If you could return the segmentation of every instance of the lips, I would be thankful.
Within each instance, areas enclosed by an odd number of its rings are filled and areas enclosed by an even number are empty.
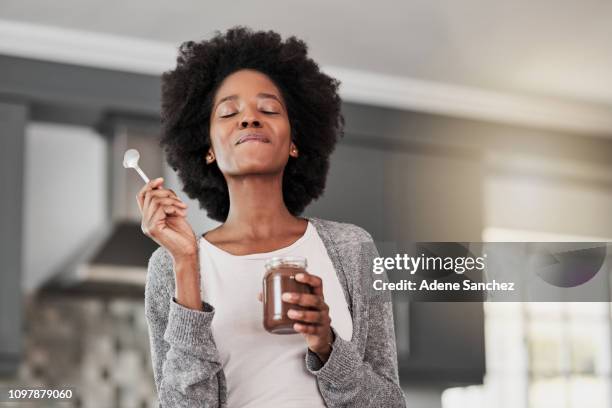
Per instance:
[[[240,137],[236,143],[236,145],[249,141],[254,141],[266,143],[270,143],[269,139],[263,134],[259,133],[250,133],[240,136]]]

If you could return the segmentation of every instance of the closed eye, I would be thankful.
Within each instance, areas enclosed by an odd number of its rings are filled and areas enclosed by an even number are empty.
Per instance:
[[[279,114],[278,112],[262,111],[262,113],[271,115],[275,115]],[[228,118],[233,116],[237,114],[237,112],[222,116],[219,117],[223,118]]]

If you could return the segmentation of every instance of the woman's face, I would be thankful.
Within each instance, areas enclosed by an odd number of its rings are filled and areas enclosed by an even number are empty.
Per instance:
[[[296,146],[292,143],[289,120],[285,103],[280,92],[273,82],[264,74],[254,70],[243,69],[225,77],[214,98],[210,121],[211,152],[221,171],[226,176],[237,175],[282,173],[290,155],[297,158]],[[250,135],[256,140],[240,140]]]

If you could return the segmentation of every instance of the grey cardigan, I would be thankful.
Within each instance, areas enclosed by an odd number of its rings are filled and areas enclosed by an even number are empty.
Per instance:
[[[372,259],[379,255],[371,235],[359,226],[311,217],[309,221],[314,225],[325,246],[342,286],[353,321],[353,333],[350,341],[341,338],[331,325],[335,335],[330,356],[325,364],[305,346],[305,367],[316,379],[319,390],[327,407],[406,407],[406,401],[399,384],[392,307],[388,292],[372,292]],[[149,330],[152,364],[159,402],[164,408],[187,407],[225,407],[227,403],[226,379],[211,330],[211,322],[215,313],[214,307],[203,300],[203,311],[186,308],[175,301],[175,282],[172,258],[165,248],[159,247],[152,255],[149,261],[145,292],[145,314]],[[377,275],[377,279],[387,279],[385,275]]]

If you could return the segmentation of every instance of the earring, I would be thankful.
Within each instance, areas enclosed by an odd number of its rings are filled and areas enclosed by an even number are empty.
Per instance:
[[[210,153],[209,153],[206,158],[207,159],[207,163],[211,163],[214,159],[214,156]]]

